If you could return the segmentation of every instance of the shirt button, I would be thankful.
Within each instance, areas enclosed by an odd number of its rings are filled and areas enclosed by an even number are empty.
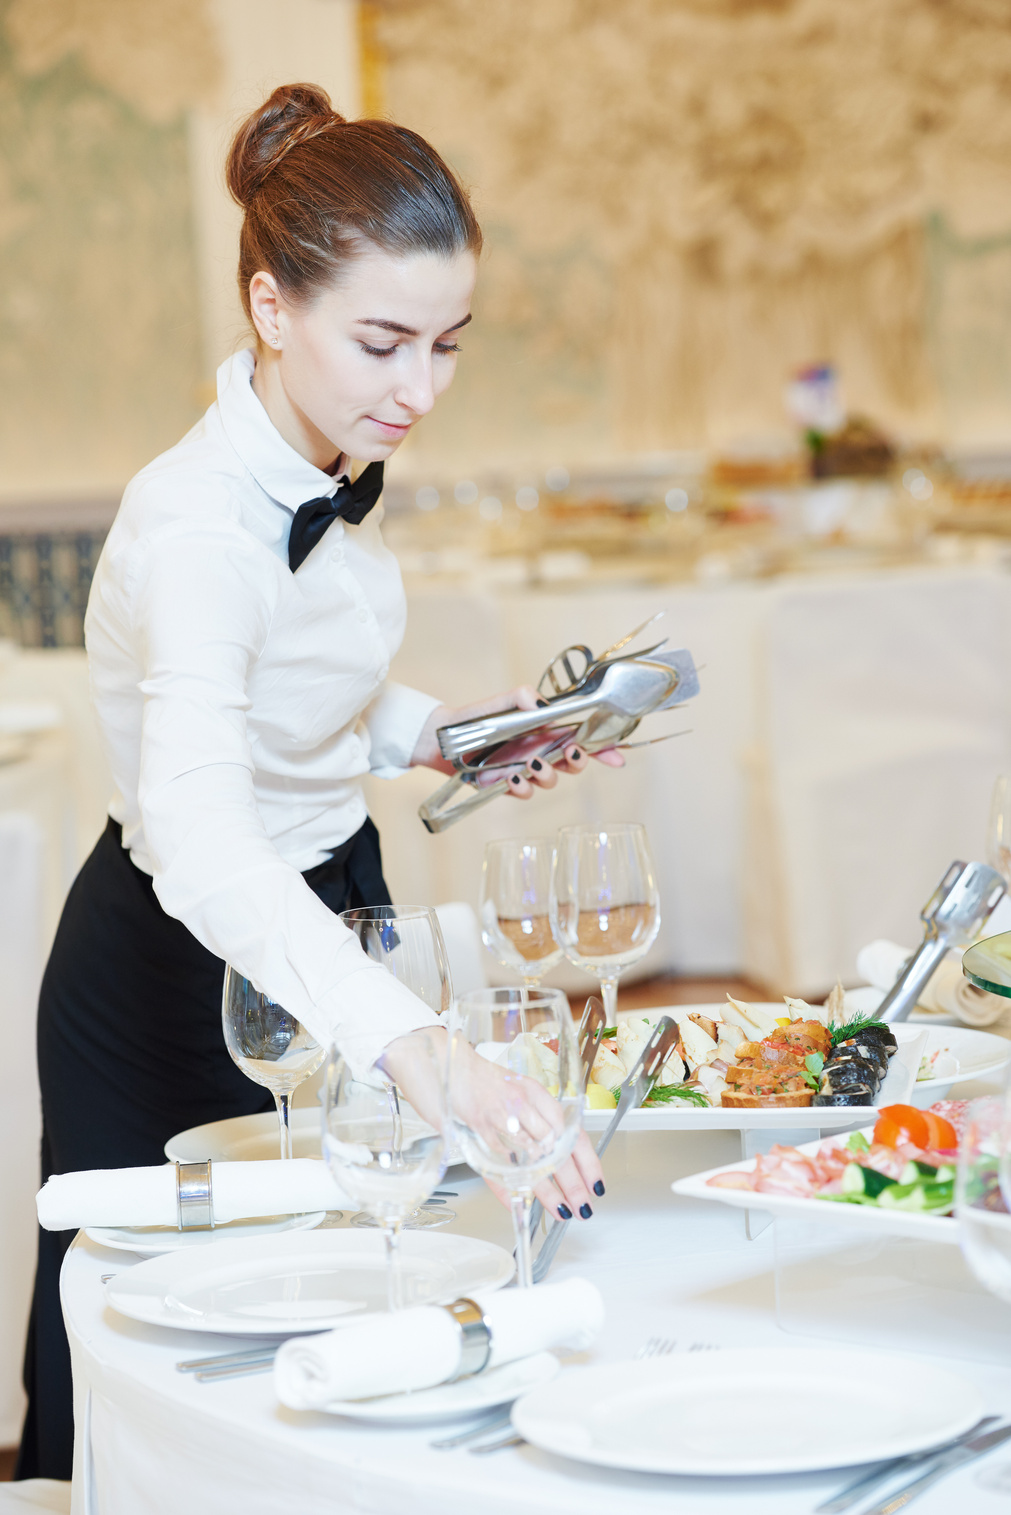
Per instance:
[[[359,621],[363,623],[367,623],[369,619],[369,612],[364,608],[359,610],[358,615]]]
[[[330,554],[330,558],[333,563],[339,563],[342,559],[343,554],[341,548],[333,548]]]

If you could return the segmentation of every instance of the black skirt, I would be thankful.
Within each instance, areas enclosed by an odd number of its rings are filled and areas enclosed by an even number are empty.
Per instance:
[[[221,1032],[221,1004],[225,964],[160,907],[150,877],[135,866],[122,845],[120,826],[111,820],[69,892],[42,983],[38,1020],[38,1060],[43,1116],[41,1176],[91,1169],[162,1164],[166,1140],[190,1126],[273,1109],[272,1095],[247,1079],[230,1059]],[[23,1375],[29,1404],[14,1478],[44,1477],[70,1480],[73,1455],[72,1383],[69,1352],[59,1297],[59,1268],[76,1232],[39,1232],[38,1262]],[[303,875],[314,892],[332,911],[391,902],[382,874],[378,832],[369,819],[359,832],[332,852],[329,860]]]

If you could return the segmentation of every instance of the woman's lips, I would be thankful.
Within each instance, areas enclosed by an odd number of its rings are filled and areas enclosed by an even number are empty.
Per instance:
[[[400,424],[388,422],[375,417],[370,416],[367,418],[390,436],[402,437],[410,428],[411,423],[406,423]]]

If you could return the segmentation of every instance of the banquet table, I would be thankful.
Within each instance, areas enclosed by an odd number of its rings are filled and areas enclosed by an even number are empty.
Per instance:
[[[74,1366],[77,1436],[72,1515],[300,1515],[468,1515],[479,1508],[483,1515],[610,1515],[661,1510],[696,1515],[803,1515],[856,1475],[852,1470],[768,1478],[685,1478],[611,1470],[554,1456],[524,1445],[479,1458],[462,1449],[435,1451],[429,1443],[471,1422],[392,1428],[285,1410],[277,1403],[270,1374],[202,1384],[174,1370],[176,1361],[245,1346],[245,1340],[156,1328],[121,1317],[104,1306],[100,1275],[133,1266],[134,1256],[97,1247],[81,1234],[66,1258],[61,1286]],[[571,1226],[551,1279],[584,1276],[596,1283],[605,1298],[608,1323],[594,1348],[572,1361],[617,1362],[634,1357],[651,1336],[673,1341],[686,1374],[692,1373],[693,1351],[705,1347],[812,1347],[813,1338],[784,1334],[774,1320],[772,1230],[748,1241],[740,1211],[674,1198],[669,1189],[673,1178],[738,1158],[737,1133],[619,1133],[604,1160],[608,1191],[590,1222]],[[1006,1447],[945,1479],[916,1503],[923,1515],[949,1515],[953,1509],[993,1515],[1007,1510],[1007,1495],[979,1482],[1010,1466]],[[453,1179],[457,1230],[508,1245],[509,1219],[477,1178]],[[979,1385],[989,1413],[1011,1414],[1011,1365],[932,1358]],[[959,1092],[989,1092],[980,1084]],[[929,1329],[919,1346],[930,1351]]]

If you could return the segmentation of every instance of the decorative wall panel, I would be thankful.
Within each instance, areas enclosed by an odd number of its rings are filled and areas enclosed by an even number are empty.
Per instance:
[[[418,448],[523,455],[577,449],[600,452],[712,443],[784,429],[781,385],[793,365],[826,358],[840,364],[850,404],[909,434],[935,435],[959,410],[940,406],[926,323],[925,219],[931,211],[945,215],[963,237],[1011,228],[1011,6],[998,0],[623,0],[379,0],[389,113],[434,138],[473,187],[489,243],[479,314],[452,402],[418,433]],[[1011,439],[1011,420],[999,408],[993,427]]]

